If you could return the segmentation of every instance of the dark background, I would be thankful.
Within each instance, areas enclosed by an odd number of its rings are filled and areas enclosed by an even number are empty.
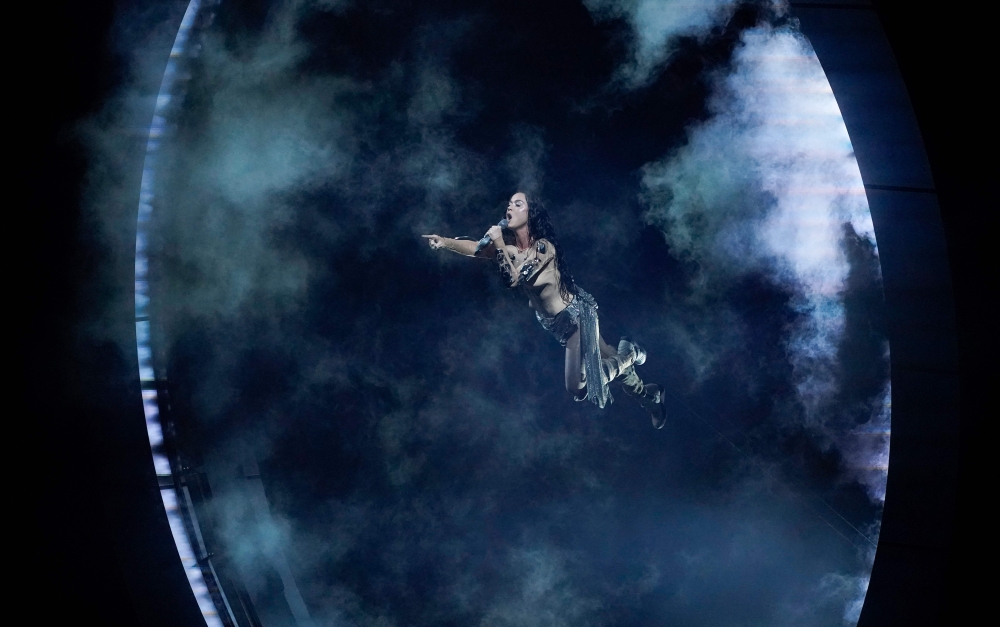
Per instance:
[[[28,88],[23,90],[28,128],[37,129],[25,162],[29,192],[27,238],[11,232],[11,241],[24,240],[28,257],[12,267],[28,267],[28,333],[18,333],[29,385],[25,386],[31,469],[26,489],[31,496],[29,588],[60,600],[43,611],[76,621],[108,625],[138,625],[101,498],[101,492],[118,493],[107,481],[105,457],[123,454],[96,425],[116,419],[114,397],[127,398],[128,390],[116,389],[115,366],[101,350],[78,345],[75,326],[101,296],[86,289],[102,260],[101,250],[80,237],[88,226],[79,203],[87,169],[85,151],[71,129],[79,119],[94,114],[123,78],[124,60],[113,55],[106,44],[118,6],[110,2],[55,6],[30,21],[33,42],[24,65]],[[951,620],[927,615],[928,624],[946,624],[983,602],[985,585],[976,581],[974,563],[985,547],[984,481],[976,462],[984,451],[981,423],[988,410],[987,395],[996,375],[990,361],[992,336],[988,329],[990,284],[985,265],[987,211],[991,209],[982,146],[985,122],[983,34],[974,31],[983,21],[957,10],[949,14],[913,12],[902,3],[875,3],[894,51],[918,117],[940,197],[955,290],[961,360],[962,468],[956,491],[959,505],[946,605]],[[143,559],[170,561],[173,548],[149,542]],[[878,601],[877,591],[869,591],[870,602]],[[189,594],[184,585],[176,594]]]

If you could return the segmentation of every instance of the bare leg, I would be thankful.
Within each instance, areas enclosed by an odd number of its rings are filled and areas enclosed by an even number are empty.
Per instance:
[[[569,338],[566,344],[565,359],[565,367],[564,372],[566,389],[578,398],[582,398],[585,394],[585,384],[582,363],[580,345],[580,334],[579,329]]]

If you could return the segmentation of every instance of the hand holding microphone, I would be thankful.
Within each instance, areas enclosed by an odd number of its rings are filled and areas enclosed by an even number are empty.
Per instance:
[[[491,238],[488,232],[478,243],[474,254],[477,254],[491,242]],[[497,226],[501,229],[506,228],[508,224],[508,219],[502,219]]]

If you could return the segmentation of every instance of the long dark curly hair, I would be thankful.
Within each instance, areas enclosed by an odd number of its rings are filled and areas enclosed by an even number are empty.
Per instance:
[[[577,295],[577,287],[568,263],[565,249],[560,242],[551,223],[549,213],[544,200],[533,193],[521,192],[525,195],[528,207],[528,225],[529,235],[532,241],[546,239],[555,247],[556,255],[554,262],[560,274],[560,293],[566,299],[571,295]],[[504,242],[511,245],[515,244],[515,236],[512,230],[503,229]]]

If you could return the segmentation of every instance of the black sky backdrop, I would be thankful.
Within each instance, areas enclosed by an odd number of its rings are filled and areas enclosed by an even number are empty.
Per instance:
[[[791,596],[823,596],[801,579],[857,569],[855,551],[795,499],[750,467],[679,406],[666,436],[652,433],[638,409],[620,401],[601,415],[569,403],[559,389],[560,351],[534,324],[522,303],[505,295],[486,268],[437,259],[408,239],[426,204],[413,211],[412,190],[401,184],[373,202],[362,171],[352,185],[311,190],[293,202],[315,208],[315,215],[291,217],[268,241],[300,251],[325,261],[336,281],[313,280],[289,316],[238,308],[211,321],[195,305],[163,313],[172,322],[171,373],[189,410],[185,436],[207,465],[231,433],[239,431],[263,449],[269,498],[301,536],[294,552],[329,546],[336,535],[344,553],[323,549],[301,572],[312,599],[335,598],[337,611],[314,599],[316,615],[338,611],[356,620],[378,615],[406,624],[524,623],[516,612],[526,596],[573,624],[610,623],[776,624],[769,618]],[[670,370],[670,338],[641,335],[669,292],[683,293],[686,268],[641,221],[634,169],[681,140],[686,123],[704,116],[705,72],[725,65],[736,36],[729,31],[685,44],[650,88],[627,96],[601,93],[624,38],[620,24],[589,25],[577,7],[576,31],[541,18],[509,21],[507,31],[533,24],[552,40],[592,41],[593,73],[554,89],[550,75],[492,67],[482,74],[517,76],[532,96],[511,94],[504,81],[482,80],[475,113],[456,113],[455,145],[485,157],[477,189],[438,202],[434,216],[442,226],[473,234],[494,219],[497,208],[525,171],[499,165],[512,153],[527,153],[538,135],[544,143],[544,192],[555,205],[579,210],[555,214],[578,277],[599,299],[608,316],[651,346],[650,377],[671,384],[696,410],[721,409],[718,424],[754,434],[753,455],[778,466],[783,482],[800,481],[805,494],[821,494],[859,525],[874,514],[861,489],[838,482],[837,462],[807,437],[767,424],[767,404],[788,391],[774,341],[789,316],[788,296],[761,277],[747,276],[725,301],[761,331],[760,343],[730,356],[732,365],[690,394],[682,375]],[[405,34],[384,49],[343,48],[309,56],[300,71],[346,75],[358,81],[378,81],[405,52]],[[398,142],[391,118],[407,105],[405,77],[398,85],[405,102],[370,104],[362,92],[350,106],[387,116],[359,152],[374,161]],[[328,31],[356,33],[360,24],[383,18],[410,34],[418,24],[457,20],[454,9],[424,14],[338,15]],[[338,226],[352,235],[331,242],[316,234],[325,207],[375,207],[384,213]],[[869,308],[873,299],[870,255],[847,235],[854,300]],[[232,48],[252,39],[266,22],[264,9],[253,15],[220,15],[221,29],[238,34]],[[771,366],[756,397],[739,388],[740,361]],[[612,206],[611,245],[602,250],[587,219]],[[165,257],[166,295],[200,279],[174,270],[184,259]],[[455,81],[475,83],[477,55],[465,47]],[[223,410],[205,412],[206,397],[217,397],[219,371],[231,385]],[[495,42],[466,24],[482,58],[495,59]],[[810,607],[831,624],[839,624],[841,604]],[[505,8],[484,18],[492,31],[504,32]],[[194,92],[187,125],[197,126],[199,94]],[[766,555],[732,555],[733,546],[752,546]],[[652,102],[670,102],[671,115],[657,116]],[[301,33],[318,49],[324,40],[304,27]],[[346,504],[348,511],[331,512],[331,503]],[[392,216],[410,214],[402,229]],[[702,566],[692,585],[692,561]],[[751,542],[733,542],[752,529]]]

